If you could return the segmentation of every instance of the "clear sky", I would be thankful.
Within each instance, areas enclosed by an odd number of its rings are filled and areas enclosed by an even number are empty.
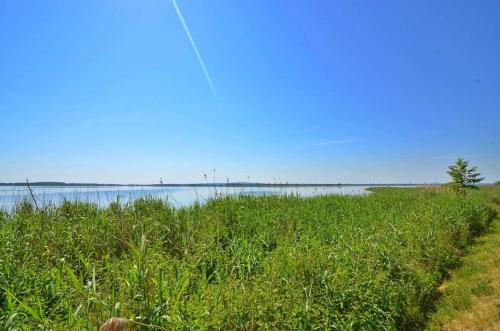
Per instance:
[[[172,0],[125,0],[45,1],[4,0],[0,4],[0,181],[47,180],[80,182],[155,183],[162,177],[167,182],[201,182],[216,169],[217,180],[274,182],[430,182],[447,180],[446,166],[459,156],[465,157],[491,181],[500,180],[500,1],[405,1],[177,0],[178,12]]]

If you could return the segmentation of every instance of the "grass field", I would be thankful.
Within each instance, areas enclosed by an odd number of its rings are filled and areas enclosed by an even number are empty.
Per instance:
[[[427,321],[440,294],[439,288],[451,269],[455,268],[474,237],[486,229],[494,216],[483,191],[475,191],[466,196],[426,189],[380,189],[367,196],[283,197],[235,197],[213,200],[202,206],[175,209],[159,200],[141,199],[125,207],[115,204],[106,209],[83,203],[66,203],[59,207],[36,212],[29,204],[20,205],[15,213],[0,215],[0,325],[5,329],[97,329],[108,317],[119,316],[167,330],[208,329],[421,329]]]

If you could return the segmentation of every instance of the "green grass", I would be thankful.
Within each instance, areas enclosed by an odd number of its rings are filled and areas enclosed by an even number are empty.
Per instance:
[[[442,286],[443,296],[438,303],[436,312],[434,313],[428,326],[428,330],[498,330],[500,326],[500,272],[500,220],[498,216],[493,222],[484,235],[476,239],[473,244],[467,250],[467,254],[462,260],[462,264]],[[500,187],[482,188],[486,199],[496,209],[500,211]]]
[[[309,198],[268,196],[223,198],[187,208],[175,209],[164,202],[152,199],[140,199],[125,207],[115,203],[105,210],[88,203],[65,203],[61,207],[35,211],[27,204],[20,205],[14,214],[0,213],[0,327],[7,329],[95,329],[109,317],[118,316],[171,330],[204,329],[418,329],[426,322],[439,295],[438,287],[456,265],[474,236],[486,229],[494,214],[479,191],[463,196],[423,189],[381,189],[368,196],[330,196]]]

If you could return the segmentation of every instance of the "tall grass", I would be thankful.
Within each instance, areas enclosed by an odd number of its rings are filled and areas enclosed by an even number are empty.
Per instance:
[[[29,204],[21,204],[14,213],[0,213],[0,327],[9,328],[95,329],[109,317],[118,316],[168,329],[416,329],[424,323],[437,297],[437,288],[450,269],[456,265],[469,240],[487,226],[493,215],[478,191],[463,197],[451,193],[412,189],[384,189],[368,196],[331,196],[304,198],[294,196],[228,197],[210,201],[203,206],[196,204],[188,208],[176,209],[157,199],[139,199],[125,207],[115,202],[105,209],[86,203],[67,203],[36,212]]]

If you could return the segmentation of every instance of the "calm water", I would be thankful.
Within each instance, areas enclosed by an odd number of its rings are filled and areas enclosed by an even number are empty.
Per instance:
[[[295,194],[302,196],[309,196],[333,194],[356,195],[367,194],[366,186],[320,187],[240,187],[236,188],[212,187],[157,187],[139,186],[77,187],[68,186],[64,187],[48,187],[38,186],[32,188],[39,207],[51,204],[58,204],[65,200],[74,201],[83,201],[96,203],[101,207],[105,207],[118,199],[124,204],[140,197],[157,197],[165,200],[177,207],[190,205],[197,201],[201,203],[217,195],[231,195],[246,194],[257,195],[276,194],[280,195]],[[33,201],[26,186],[0,186],[0,209],[9,211],[22,201]]]

